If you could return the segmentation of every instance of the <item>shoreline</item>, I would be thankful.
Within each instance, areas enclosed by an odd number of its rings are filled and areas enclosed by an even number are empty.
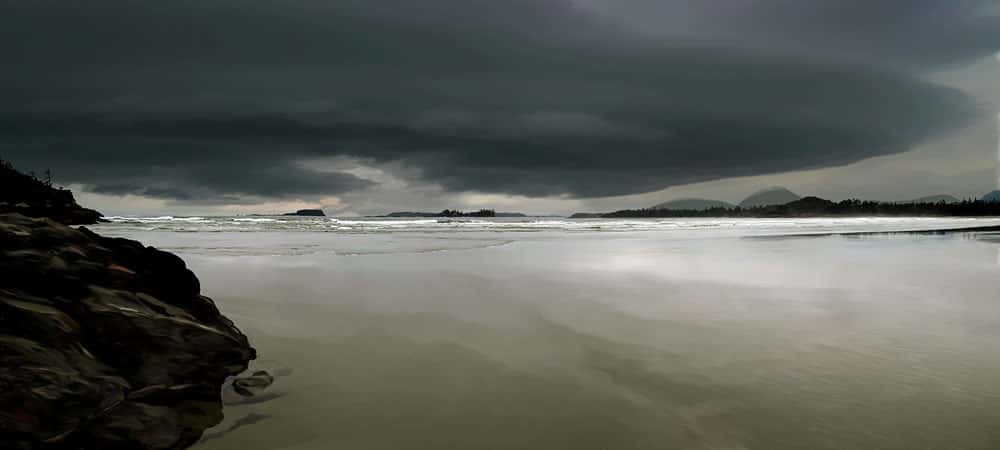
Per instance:
[[[989,226],[980,226],[952,228],[916,229],[910,230],[874,231],[857,231],[801,233],[795,234],[774,235],[762,236],[745,236],[749,239],[760,239],[794,237],[818,237],[841,236],[868,236],[891,235],[925,235],[971,233],[1000,233],[1000,225],[991,225]]]

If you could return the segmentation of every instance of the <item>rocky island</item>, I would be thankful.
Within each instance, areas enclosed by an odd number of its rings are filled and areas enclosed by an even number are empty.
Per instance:
[[[320,209],[301,209],[291,213],[286,213],[282,216],[296,216],[319,217],[324,217],[325,215],[324,211]]]
[[[68,190],[55,189],[48,182],[16,172],[8,163],[0,167],[0,338],[0,449],[183,449],[195,444],[206,429],[222,421],[222,385],[246,370],[255,353],[248,340],[200,291],[200,282],[179,257],[128,239],[104,237],[76,224],[95,222],[101,214],[78,206]]]
[[[394,212],[381,216],[374,216],[377,217],[402,218],[407,218],[446,217],[527,217],[526,214],[514,212],[497,212],[492,209],[481,209],[477,211],[469,212],[465,212],[458,210],[445,209],[440,212],[414,212],[410,211],[398,212]]]

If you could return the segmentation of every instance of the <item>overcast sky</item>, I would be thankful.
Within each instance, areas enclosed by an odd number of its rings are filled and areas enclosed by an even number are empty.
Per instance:
[[[561,213],[641,207],[684,196],[738,201],[754,190],[780,184],[805,195],[897,200],[942,193],[975,197],[997,187],[997,113],[1000,107],[1000,5],[996,0],[208,0],[3,0],[0,9],[0,156],[27,170],[52,169],[57,182],[74,188],[82,202],[110,214],[206,214],[278,212],[305,207],[323,207],[331,214],[377,214],[391,211],[486,207],[534,213]]]

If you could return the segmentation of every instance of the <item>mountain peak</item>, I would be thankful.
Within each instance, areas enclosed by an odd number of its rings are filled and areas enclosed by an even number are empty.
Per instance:
[[[749,208],[774,205],[782,205],[800,199],[801,197],[784,187],[778,186],[771,187],[759,190],[749,196],[738,205],[742,208]]]
[[[981,200],[985,202],[1000,202],[1000,190],[994,190],[984,195]]]

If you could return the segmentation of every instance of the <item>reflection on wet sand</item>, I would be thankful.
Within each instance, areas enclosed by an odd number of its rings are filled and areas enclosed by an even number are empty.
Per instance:
[[[441,449],[445,448],[592,449],[993,449],[1000,440],[1000,360],[994,353],[1000,333],[1000,307],[995,300],[996,243],[950,235],[896,235],[859,239],[833,236],[794,240],[668,239],[647,233],[612,236],[512,237],[509,245],[429,253],[261,256],[189,255],[188,259],[220,306],[247,331],[262,354],[261,364],[291,369],[274,383],[276,395],[268,401],[230,405],[226,422],[199,446],[204,449]]]

